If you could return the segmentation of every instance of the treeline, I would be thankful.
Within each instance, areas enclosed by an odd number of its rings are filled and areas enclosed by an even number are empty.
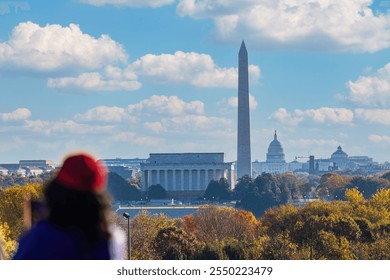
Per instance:
[[[356,188],[346,190],[345,201],[334,200],[329,202],[323,201],[312,202],[300,208],[291,205],[285,205],[268,209],[261,218],[256,218],[251,212],[230,207],[206,206],[200,207],[196,214],[175,219],[171,219],[162,214],[158,215],[151,215],[145,212],[138,215],[131,221],[132,259],[139,259],[265,259],[390,259],[390,189],[381,189],[368,199]],[[9,257],[11,257],[17,245],[17,241],[23,230],[23,201],[26,194],[30,194],[34,199],[38,198],[42,190],[42,186],[37,184],[22,186],[16,186],[0,191],[0,234]],[[126,224],[122,217],[113,215],[114,220],[127,231]]]
[[[224,180],[211,182],[205,194],[214,200],[237,199],[239,208],[208,206],[200,207],[196,214],[187,216],[181,219],[170,219],[163,215],[150,215],[142,212],[132,220],[131,228],[132,238],[132,255],[134,259],[390,259],[390,202],[389,173],[377,177],[341,176],[335,173],[331,173],[318,177],[303,178],[290,174],[275,175],[263,174],[254,179],[247,177],[241,178],[232,193]],[[28,184],[23,186],[0,188],[0,237],[5,245],[8,256],[11,256],[17,245],[17,241],[23,230],[23,200],[27,193],[35,200],[40,196],[43,184]],[[111,174],[108,188],[127,193],[130,187],[136,188],[135,193],[139,193],[139,189]],[[306,196],[316,196],[322,199],[299,208],[289,203],[295,199]],[[123,218],[114,216],[118,224],[123,224]],[[214,189],[225,192],[221,197]]]
[[[359,176],[341,175],[337,173],[329,173],[325,174],[320,178],[318,186],[316,189],[316,193],[319,198],[327,200],[345,200],[345,196],[346,190],[356,188],[361,192],[366,199],[372,197],[378,190],[382,189],[386,189],[390,188],[390,171],[380,176]]]
[[[9,175],[0,175],[0,189],[2,188],[3,189],[17,185],[22,186],[29,184],[43,184],[48,181],[53,177],[55,171],[50,171],[52,172],[45,172],[39,175],[33,176],[25,176],[13,174]]]
[[[141,259],[145,260],[156,259],[204,259],[213,260],[224,259],[269,259],[273,260],[286,259],[299,259],[303,260],[316,259],[390,259],[390,189],[381,189],[369,199],[365,199],[363,195],[356,189],[349,189],[345,195],[346,201],[319,201],[308,204],[301,208],[290,205],[272,208],[265,212],[262,218],[258,219],[250,212],[229,207],[205,206],[199,208],[196,214],[187,216],[181,219],[170,219],[163,215],[151,215],[146,212],[137,215],[131,223],[132,249],[132,259]]]
[[[328,201],[333,200],[346,200],[345,195],[346,191],[350,189],[357,188],[367,200],[371,198],[378,190],[390,188],[390,171],[380,176],[357,176],[341,175],[337,173],[327,173],[321,176],[298,176],[292,173],[274,174],[264,173],[255,178],[244,176],[238,180],[233,191],[230,190],[228,182],[223,178],[218,181],[212,180],[209,184],[205,192],[205,198],[209,200],[223,201],[228,200],[236,200],[238,208],[253,212],[257,217],[261,217],[267,209],[274,207],[292,203],[298,199],[309,198],[316,198]]]

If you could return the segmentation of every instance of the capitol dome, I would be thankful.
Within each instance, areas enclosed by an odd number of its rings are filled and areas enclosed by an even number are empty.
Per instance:
[[[331,155],[331,160],[338,169],[343,169],[348,165],[349,161],[348,155],[342,150],[341,146],[338,146],[337,150]]]
[[[274,139],[270,144],[268,148],[268,151],[266,155],[266,162],[269,163],[284,163],[285,161],[285,156],[281,143],[278,141],[276,132],[275,130]]]
[[[331,159],[344,159],[348,158],[348,155],[342,150],[341,146],[338,146],[337,150],[331,155]]]

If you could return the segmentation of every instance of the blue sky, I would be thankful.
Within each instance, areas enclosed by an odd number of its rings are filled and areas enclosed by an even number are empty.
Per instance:
[[[237,56],[241,41],[245,40],[249,54],[250,74],[252,159],[263,161],[275,129],[284,148],[287,162],[297,156],[314,155],[318,158],[328,158],[340,144],[349,155],[367,155],[380,162],[389,161],[390,135],[390,1],[350,0],[196,0],[71,0],[67,1],[0,1],[0,148],[0,162],[16,162],[21,159],[50,159],[58,163],[67,153],[79,150],[88,150],[100,158],[145,158],[153,152],[224,152],[226,161],[236,160]]]

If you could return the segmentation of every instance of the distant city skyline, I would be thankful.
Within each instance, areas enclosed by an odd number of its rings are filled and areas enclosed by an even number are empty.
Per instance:
[[[225,161],[235,161],[237,150],[237,51],[243,39],[249,54],[249,80],[251,113],[251,160],[265,161],[268,146],[276,129],[283,145],[286,161],[292,161],[297,156],[314,155],[318,158],[328,158],[340,145],[348,155],[366,155],[379,162],[389,161],[390,135],[390,26],[389,1],[337,1],[303,0],[297,6],[286,0],[277,1],[145,0],[98,0],[40,1],[1,1],[0,9],[0,162],[17,162],[22,159],[47,159],[60,163],[67,153],[86,149],[99,158],[147,158],[150,153],[225,152]]]

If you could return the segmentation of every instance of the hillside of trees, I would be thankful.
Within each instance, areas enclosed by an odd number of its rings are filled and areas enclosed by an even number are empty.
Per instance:
[[[254,179],[246,177],[239,180],[234,191],[226,193],[226,185],[223,180],[212,182],[205,194],[216,200],[233,199],[238,200],[238,207],[201,206],[195,214],[175,219],[171,219],[164,215],[151,215],[146,212],[137,215],[131,222],[132,244],[132,259],[139,259],[317,259],[390,259],[390,202],[389,173],[377,177],[341,176],[335,173],[329,173],[320,177],[306,178],[297,177],[291,174],[272,175],[264,174]],[[12,257],[19,237],[23,231],[23,200],[27,193],[34,199],[41,197],[42,185],[30,183],[22,186],[18,185],[0,189],[0,237],[3,241],[8,257]],[[135,187],[111,174],[109,181],[109,189],[115,188],[119,196]],[[292,206],[292,200],[307,196],[321,198],[302,207]],[[126,231],[126,224],[122,217],[113,215],[113,220]]]
[[[207,259],[212,260],[225,259],[300,259],[304,260],[317,259],[331,259],[335,260],[358,259],[390,259],[390,189],[381,189],[369,199],[365,199],[362,193],[355,188],[347,190],[345,195],[346,201],[335,200],[330,202],[320,201],[310,203],[300,208],[290,205],[286,205],[272,208],[265,212],[262,218],[258,219],[250,212],[229,207],[206,206],[199,208],[196,214],[187,216],[181,219],[170,219],[163,215],[151,215],[146,212],[137,215],[131,224],[132,240],[132,259]]]
[[[335,200],[346,200],[345,194],[347,190],[356,188],[367,199],[371,198],[378,190],[390,188],[390,171],[380,176],[343,176],[336,173],[327,173],[321,176],[297,176],[291,173],[277,174],[273,175],[264,173],[255,178],[244,176],[238,180],[233,191],[230,191],[227,181],[224,179],[217,181],[212,180],[208,185],[204,196],[209,200],[220,201],[233,200],[237,201],[237,207],[241,209],[251,211],[256,217],[260,217],[270,208],[292,203],[297,200],[306,198],[319,199],[328,201]]]

